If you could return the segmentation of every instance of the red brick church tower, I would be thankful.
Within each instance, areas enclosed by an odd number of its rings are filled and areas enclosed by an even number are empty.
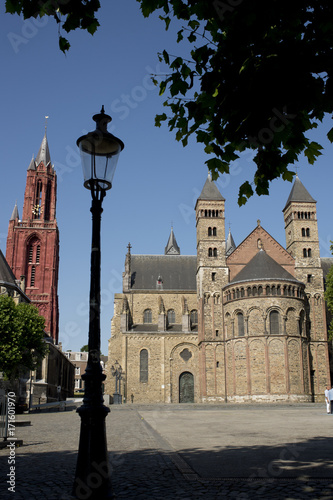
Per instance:
[[[32,159],[28,168],[22,219],[19,219],[18,209],[16,204],[9,222],[6,255],[6,259],[17,279],[24,283],[25,293],[38,308],[40,313],[45,319],[45,330],[53,339],[56,344],[58,343],[58,297],[57,293],[59,258],[59,233],[56,218],[56,191],[57,185],[56,174],[51,162],[46,132],[43,139],[36,159]]]

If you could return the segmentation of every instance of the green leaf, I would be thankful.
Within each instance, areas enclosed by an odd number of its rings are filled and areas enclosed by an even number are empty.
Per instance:
[[[163,53],[162,53],[165,63],[169,65],[170,64],[169,55],[166,50],[163,50]]]
[[[160,81],[160,87],[159,94],[160,96],[163,95],[163,94],[165,91],[167,83],[166,81],[162,81],[161,83]]]
[[[6,12],[12,14],[20,14],[21,9],[20,4],[19,6],[17,2],[10,0],[6,0],[5,7],[6,5]]]
[[[239,190],[238,205],[240,206],[244,205],[251,196],[253,196],[253,191],[252,187],[248,181],[246,181],[241,185]]]
[[[61,36],[59,36],[59,47],[61,51],[65,54],[69,49],[70,48],[70,44],[67,39]]]
[[[282,176],[283,180],[285,180],[291,182],[292,182],[295,174],[296,173],[288,170],[284,171],[286,172],[283,172]]]
[[[304,153],[307,158],[309,163],[313,165],[317,158],[317,157],[321,155],[321,151],[323,148],[321,145],[316,142],[312,141],[304,151]]]
[[[95,20],[91,22],[87,28],[87,31],[92,35],[96,32],[99,25],[100,25],[96,18]]]
[[[327,136],[331,143],[332,141],[333,143],[333,128],[331,128],[329,132],[328,131]]]
[[[178,43],[183,40],[184,36],[183,38],[183,29],[179,31],[178,30],[177,37],[177,43]]]
[[[161,122],[166,120],[167,118],[167,116],[164,112],[163,114],[157,115],[155,117],[155,126],[160,127],[161,127]]]

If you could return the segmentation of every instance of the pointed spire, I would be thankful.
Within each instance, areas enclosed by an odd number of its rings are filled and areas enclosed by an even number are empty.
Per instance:
[[[16,201],[12,214],[10,220],[14,220],[19,219],[18,207],[17,206],[17,201]]]
[[[236,245],[232,236],[231,231],[229,226],[229,232],[226,243],[226,256],[228,256],[236,249]]]
[[[42,161],[46,167],[51,161],[47,138],[46,133],[46,129],[45,132],[39,151],[36,158],[36,163],[37,167]]]
[[[34,170],[36,169],[35,160],[34,162],[34,157],[33,155],[29,165],[28,170]]]
[[[171,231],[167,245],[165,248],[165,255],[180,255],[180,249],[178,245],[175,237],[173,231],[173,227],[171,227]]]
[[[214,201],[221,200],[225,200],[224,198],[219,191],[212,179],[210,172],[209,173],[207,179],[200,195],[198,199],[199,200],[210,200]]]
[[[286,209],[288,205],[292,202],[312,203],[316,203],[316,200],[314,200],[302,183],[299,178],[297,174],[289,196],[286,204],[284,210]]]

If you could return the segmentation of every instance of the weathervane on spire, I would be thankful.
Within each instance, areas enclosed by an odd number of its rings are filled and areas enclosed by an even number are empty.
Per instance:
[[[50,116],[45,116],[45,134],[47,130],[47,121],[49,117]]]

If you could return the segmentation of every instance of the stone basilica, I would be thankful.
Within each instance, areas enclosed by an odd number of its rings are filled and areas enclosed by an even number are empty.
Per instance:
[[[109,344],[109,369],[118,362],[122,369],[120,388],[123,399],[140,403],[159,402],[163,403],[194,402],[240,402],[315,401],[322,400],[325,388],[330,379],[324,287],[324,275],[331,264],[331,259],[320,259],[316,203],[297,176],[283,211],[286,237],[286,250],[259,224],[237,248],[230,233],[225,237],[225,200],[209,176],[196,203],[197,256],[182,256],[172,229],[164,255],[133,255],[129,244],[123,276],[123,292],[115,295],[115,304]],[[114,379],[110,372],[106,393],[114,393]]]

